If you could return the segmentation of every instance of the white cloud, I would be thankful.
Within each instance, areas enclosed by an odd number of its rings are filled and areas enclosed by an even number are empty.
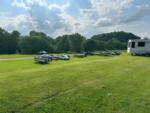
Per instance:
[[[35,3],[37,3],[41,6],[47,6],[47,2],[44,0],[13,0],[12,5],[13,6],[20,8],[23,8],[28,10],[32,7],[29,7]]]
[[[96,10],[97,11],[99,15],[106,15],[112,13],[120,13],[122,10],[124,8],[133,2],[133,0],[91,0],[91,2],[94,10],[95,8]]]
[[[135,0],[122,0],[121,2],[121,6],[125,7],[134,1]]]
[[[18,0],[13,0],[12,5],[13,6],[20,8],[28,9],[28,7],[26,5],[23,0],[21,0],[19,3]]]
[[[111,26],[124,24],[128,24],[132,22],[135,22],[140,20],[146,16],[150,15],[150,5],[139,5],[141,6],[136,6],[135,10],[134,8],[135,11],[132,11],[130,14],[126,15],[125,16],[124,12],[118,15],[112,16],[112,15],[110,16],[102,17],[97,20],[94,25],[96,27],[102,27]]]
[[[8,29],[14,28],[12,29],[18,29],[20,24],[28,22],[27,21],[27,16],[25,15],[17,15],[19,16],[11,17],[5,16],[1,17],[0,27],[1,26],[5,28]]]
[[[29,22],[33,29],[36,30],[44,32],[50,35],[56,34],[57,31],[57,33],[66,32],[73,32],[75,28],[74,29],[74,25],[75,21],[74,18],[69,15],[66,12],[65,14],[66,7],[67,9],[70,5],[70,2],[66,2],[62,4],[50,3],[49,3],[45,0],[14,0],[12,4],[12,5],[17,7],[26,9],[28,12],[30,16],[29,17]]]
[[[24,10],[30,15],[19,15],[14,17],[6,15],[5,20],[1,20],[0,26],[4,26],[5,28],[9,28],[20,29],[20,28],[22,24],[22,28],[28,29],[32,29],[44,32],[50,35],[57,36],[60,34],[66,33],[67,34],[77,32],[84,34],[97,33],[106,32],[114,29],[115,30],[122,27],[126,27],[124,25],[132,24],[132,22],[140,21],[147,15],[149,15],[150,9],[150,5],[146,4],[147,5],[140,5],[142,4],[136,5],[134,4],[135,0],[86,0],[85,3],[81,0],[64,0],[59,3],[55,2],[51,2],[47,0],[13,0],[12,5],[14,7],[22,8],[22,10]],[[89,5],[87,6],[87,8],[85,4]]]
[[[49,10],[54,9],[52,8],[56,8],[60,9],[61,7],[57,4],[49,4],[48,6]]]
[[[1,22],[0,23],[0,27],[1,27],[9,31],[10,32],[14,30],[18,30],[19,31],[23,34],[27,34],[30,30],[32,30],[36,28],[35,24],[36,25],[35,23],[29,15],[22,14],[15,16],[10,15],[12,14],[6,13],[7,14],[1,13],[0,18]]]
[[[93,25],[96,27],[100,27],[109,26],[113,24],[114,23],[116,23],[110,18],[105,17],[103,18],[98,19],[98,21],[95,21],[97,22]]]

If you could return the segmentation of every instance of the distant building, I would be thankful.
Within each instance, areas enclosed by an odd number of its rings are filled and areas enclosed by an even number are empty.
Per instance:
[[[150,55],[150,39],[136,39],[132,40],[129,40],[128,43],[128,51],[127,49],[128,53],[129,53],[133,55]]]

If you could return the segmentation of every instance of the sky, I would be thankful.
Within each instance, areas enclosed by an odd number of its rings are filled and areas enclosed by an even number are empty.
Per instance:
[[[94,35],[98,34],[111,32],[118,31],[123,31],[130,32],[142,37],[150,37],[150,0],[0,0],[0,27],[9,31],[10,32],[14,30],[18,30],[23,35],[27,35],[32,30],[43,32],[50,36],[55,38],[60,35],[76,33],[77,32],[89,38]]]

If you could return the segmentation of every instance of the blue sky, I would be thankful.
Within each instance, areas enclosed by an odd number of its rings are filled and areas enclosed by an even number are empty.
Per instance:
[[[91,37],[92,35],[109,32],[118,31],[125,31],[134,33],[142,37],[150,37],[150,0],[0,0],[0,27],[1,27],[11,32],[13,30],[17,30],[23,34],[23,35],[27,35],[31,29],[32,30],[41,31],[47,33],[49,36],[56,37],[59,35],[68,34],[78,32],[87,37]]]

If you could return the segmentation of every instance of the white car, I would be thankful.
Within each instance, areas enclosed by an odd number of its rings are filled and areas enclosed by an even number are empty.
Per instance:
[[[63,55],[58,58],[61,60],[70,60],[70,56],[68,55]]]

